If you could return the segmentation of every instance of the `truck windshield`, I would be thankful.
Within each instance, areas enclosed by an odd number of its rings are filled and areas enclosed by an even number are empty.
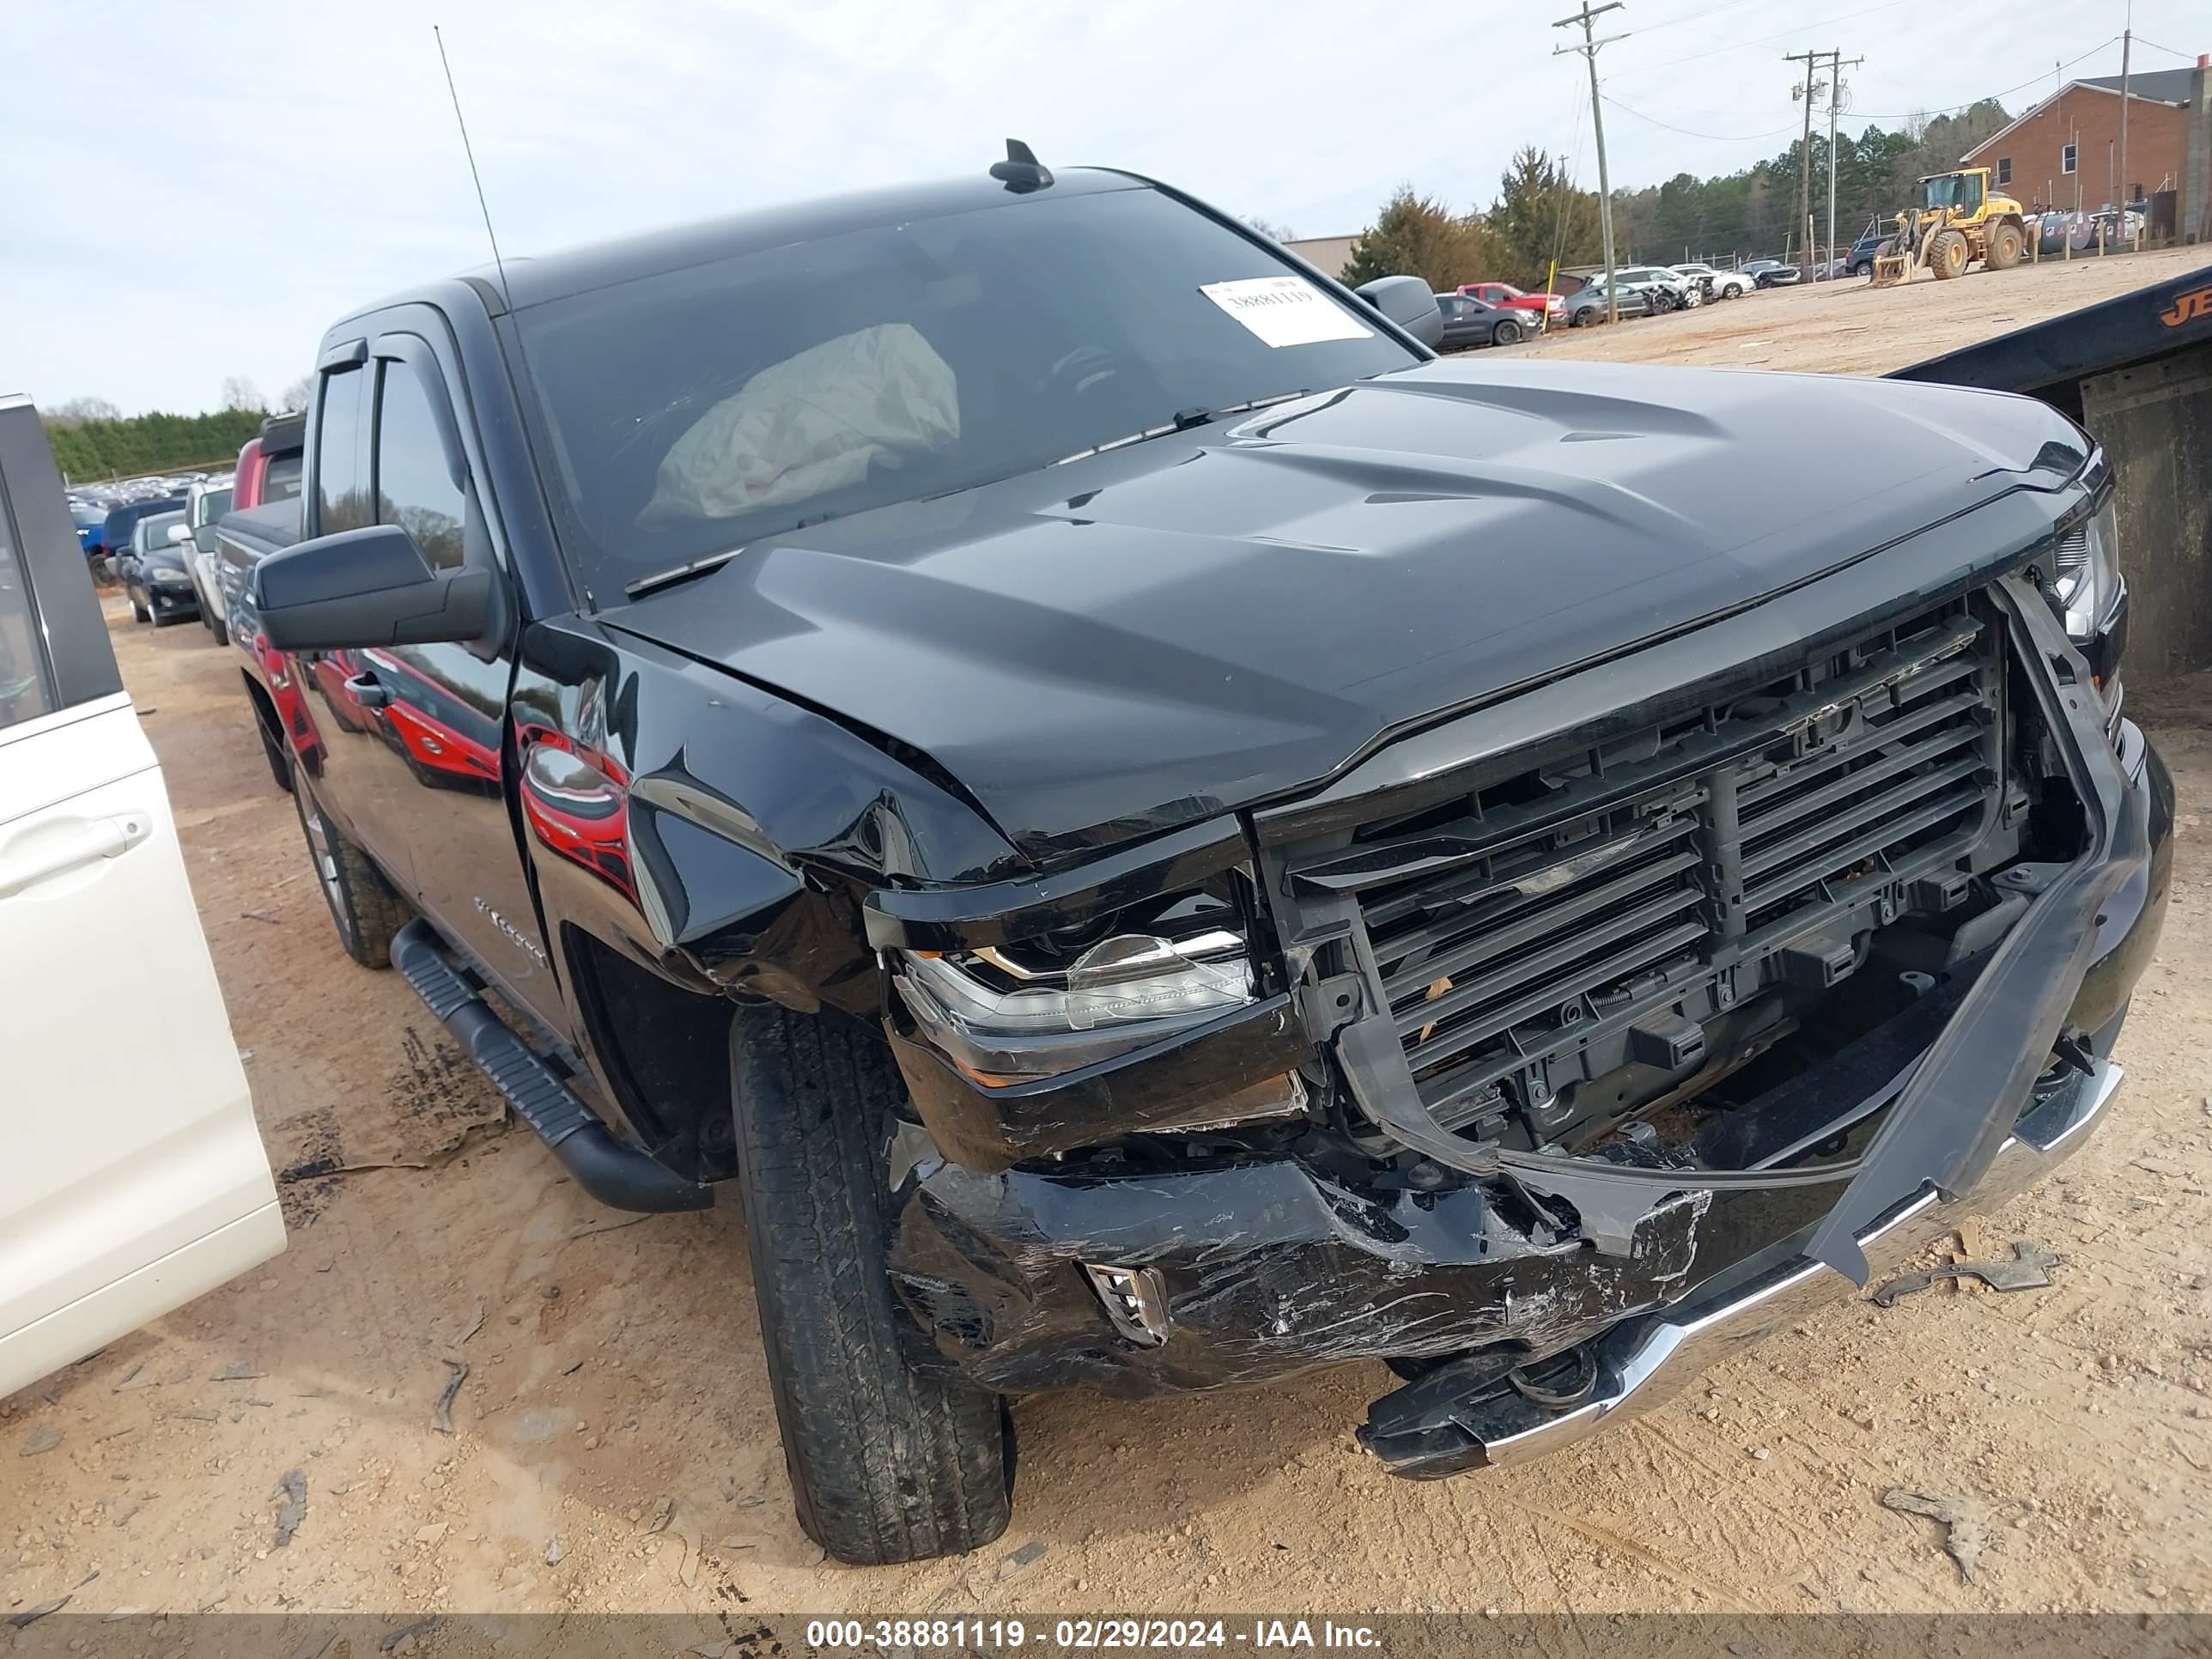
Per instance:
[[[883,226],[669,271],[525,308],[517,319],[549,489],[584,581],[604,603],[632,581],[813,522],[976,486],[1207,412],[1370,378],[1420,361],[1356,306],[1327,295],[1264,247],[1150,187],[1010,201],[1002,206]]]

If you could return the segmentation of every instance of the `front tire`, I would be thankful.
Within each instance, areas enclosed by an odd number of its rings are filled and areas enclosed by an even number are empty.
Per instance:
[[[771,1006],[741,1008],[732,1024],[731,1048],[739,1173],[763,1337],[798,1518],[805,1532],[832,1556],[854,1565],[886,1565],[969,1552],[1000,1536],[1010,1521],[1012,1472],[1009,1421],[998,1398],[951,1370],[893,1292],[885,1248],[897,1206],[887,1188],[887,1143],[906,1091],[884,1045],[828,1015],[803,1016]]]
[[[1997,225],[1988,238],[1986,265],[1992,270],[2004,270],[2016,266],[2024,256],[2025,237],[2021,228],[2008,221]]]
[[[1955,279],[1964,274],[1968,262],[1968,244],[1962,232],[1947,229],[1937,234],[1929,249],[1929,264],[1936,277],[1941,280]]]
[[[292,792],[317,878],[344,950],[358,964],[373,969],[389,967],[391,941],[407,918],[407,907],[367,855],[344,836],[315,800],[303,780],[294,779]]]
[[[1524,338],[1524,331],[1519,323],[1508,319],[1496,324],[1492,335],[1492,343],[1498,346],[1517,344]]]
[[[143,625],[150,622],[152,618],[149,606],[142,602],[137,589],[126,587],[126,593],[134,623]]]

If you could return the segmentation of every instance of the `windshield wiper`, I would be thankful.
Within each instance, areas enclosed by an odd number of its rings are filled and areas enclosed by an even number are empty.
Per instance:
[[[1197,407],[1178,412],[1166,423],[1139,430],[1057,459],[1051,465],[1065,465],[1156,438],[1194,428],[1226,416],[1244,413],[1310,395],[1304,388],[1212,409]]]
[[[647,593],[675,585],[718,568],[740,556],[747,549],[741,545],[636,580],[626,585],[623,591],[627,598],[635,599]]]

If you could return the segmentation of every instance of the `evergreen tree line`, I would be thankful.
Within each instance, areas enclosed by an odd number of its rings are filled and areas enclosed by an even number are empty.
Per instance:
[[[1501,280],[1529,289],[1543,287],[1552,269],[1598,264],[1603,258],[1597,194],[1575,187],[1561,159],[1526,147],[1511,160],[1491,207],[1459,211],[1401,185],[1355,244],[1341,276],[1355,285],[1386,275],[1419,275],[1440,291],[1478,280]],[[1619,263],[1669,264],[1702,258],[1722,264],[1760,256],[1803,258],[1797,211],[1802,142],[1794,142],[1778,155],[1734,173],[1702,178],[1686,173],[1653,187],[1613,192],[1615,254]],[[1839,131],[1837,145],[1837,238],[1840,252],[1875,219],[1886,222],[1907,204],[1917,178],[1955,167],[1965,153],[2011,119],[1999,102],[1988,99],[1960,113],[1911,122],[1901,131],[1869,125],[1857,138]],[[1814,234],[1826,241],[1828,147],[1826,132],[1815,132],[1811,147]]]
[[[56,463],[71,482],[79,483],[177,471],[232,461],[240,447],[258,434],[265,416],[261,410],[229,409],[191,416],[155,412],[128,417],[76,419],[51,417],[46,424]]]

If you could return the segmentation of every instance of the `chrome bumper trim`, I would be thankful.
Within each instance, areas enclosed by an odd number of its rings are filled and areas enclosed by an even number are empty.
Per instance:
[[[1800,1256],[1714,1298],[1686,1303],[1612,1331],[1599,1343],[1599,1391],[1583,1407],[1551,1417],[1528,1405],[1525,1425],[1485,1438],[1486,1465],[1503,1468],[1547,1455],[1592,1432],[1609,1419],[1635,1415],[1669,1400],[1711,1367],[1850,1288],[1843,1274]],[[1978,1188],[1948,1204],[1932,1189],[1909,1197],[1857,1238],[1876,1273],[1889,1272],[1966,1216],[2021,1191],[2077,1148],[2088,1130],[2106,1113],[2125,1075],[2118,1063],[2104,1062],[2067,1095],[2056,1097],[2025,1114]]]

